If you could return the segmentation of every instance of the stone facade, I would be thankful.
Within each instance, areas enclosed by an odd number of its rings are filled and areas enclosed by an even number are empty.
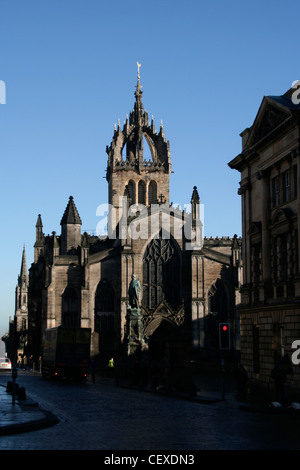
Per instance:
[[[44,235],[41,215],[37,219],[34,261],[29,272],[29,341],[30,353],[36,356],[42,355],[43,335],[45,329],[59,325],[89,327],[92,331],[91,353],[105,362],[110,355],[119,356],[128,337],[128,312],[129,304],[128,289],[133,273],[141,283],[139,305],[143,345],[153,360],[160,360],[168,351],[172,355],[182,347],[192,352],[219,348],[217,342],[218,320],[231,321],[234,341],[239,330],[235,306],[241,268],[241,241],[237,236],[211,239],[203,238],[200,216],[200,200],[196,186],[192,191],[190,211],[183,211],[169,203],[169,176],[171,172],[170,144],[165,137],[162,125],[157,133],[153,120],[149,123],[147,114],[143,109],[141,85],[138,77],[133,110],[125,122],[122,130],[119,124],[115,129],[111,144],[107,147],[107,172],[109,213],[108,218],[108,232],[104,237],[81,232],[82,222],[72,195],[69,200],[61,221],[61,234]],[[149,148],[151,157],[148,161],[144,159],[146,144]]]
[[[241,358],[252,381],[268,387],[272,384],[271,373],[275,365],[287,354],[291,359],[293,341],[300,338],[300,280],[299,273],[300,201],[299,192],[300,170],[299,124],[300,112],[299,104],[294,104],[292,98],[294,89],[281,96],[264,96],[253,125],[242,133],[242,152],[230,162],[229,166],[241,173],[240,189],[242,212],[243,258],[243,276],[241,294],[240,320],[241,324]],[[294,366],[294,378],[288,383],[296,389],[300,384],[299,369]]]

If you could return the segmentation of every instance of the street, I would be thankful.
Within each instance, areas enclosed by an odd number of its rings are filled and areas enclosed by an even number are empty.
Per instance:
[[[84,384],[63,380],[59,381],[43,380],[39,373],[19,371],[17,382],[26,389],[26,394],[38,402],[40,406],[54,413],[60,420],[58,424],[42,430],[9,436],[0,437],[0,450],[136,450],[194,451],[199,450],[300,450],[299,416],[280,415],[245,412],[239,409],[239,403],[232,398],[227,400],[209,404],[200,404],[174,398],[116,386],[113,379],[103,378],[96,378],[96,384],[92,383],[90,379]],[[10,374],[4,373],[0,375],[0,384],[5,385],[10,378]],[[108,458],[112,454],[107,452]]]

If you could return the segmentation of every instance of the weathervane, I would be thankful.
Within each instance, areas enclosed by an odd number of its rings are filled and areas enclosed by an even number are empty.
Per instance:
[[[140,74],[139,70],[141,66],[142,65],[138,62],[137,61],[138,71],[138,79],[140,79]]]

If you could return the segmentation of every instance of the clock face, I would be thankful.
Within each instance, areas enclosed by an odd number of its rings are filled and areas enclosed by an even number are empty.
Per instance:
[[[26,306],[23,305],[21,308],[23,311],[26,310]]]

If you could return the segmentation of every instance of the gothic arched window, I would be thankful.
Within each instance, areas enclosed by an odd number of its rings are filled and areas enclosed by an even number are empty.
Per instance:
[[[97,288],[95,298],[95,331],[99,333],[100,332],[109,332],[113,331],[114,325],[114,291],[112,287],[108,281],[104,279],[100,281]]]
[[[218,278],[215,283],[210,287],[208,294],[208,298],[209,312],[218,317],[218,321],[228,321],[228,299],[226,290],[223,282]]]
[[[138,201],[136,201],[140,204],[146,205],[146,187],[145,182],[141,180],[138,184]]]
[[[128,192],[128,196],[130,200],[129,202],[129,206],[130,205],[135,203],[135,187],[134,182],[130,180],[128,183],[127,188]]]
[[[166,300],[170,306],[175,307],[179,306],[181,297],[180,292],[180,257],[177,249],[172,239],[153,239],[146,248],[143,260],[143,307],[150,309],[154,309],[162,300]]]
[[[156,182],[152,180],[149,184],[148,195],[148,201],[149,205],[152,204],[156,204],[157,202],[157,184]]]
[[[80,327],[80,319],[79,298],[78,293],[75,289],[71,287],[67,287],[64,292],[62,299],[62,326],[67,327]]]

